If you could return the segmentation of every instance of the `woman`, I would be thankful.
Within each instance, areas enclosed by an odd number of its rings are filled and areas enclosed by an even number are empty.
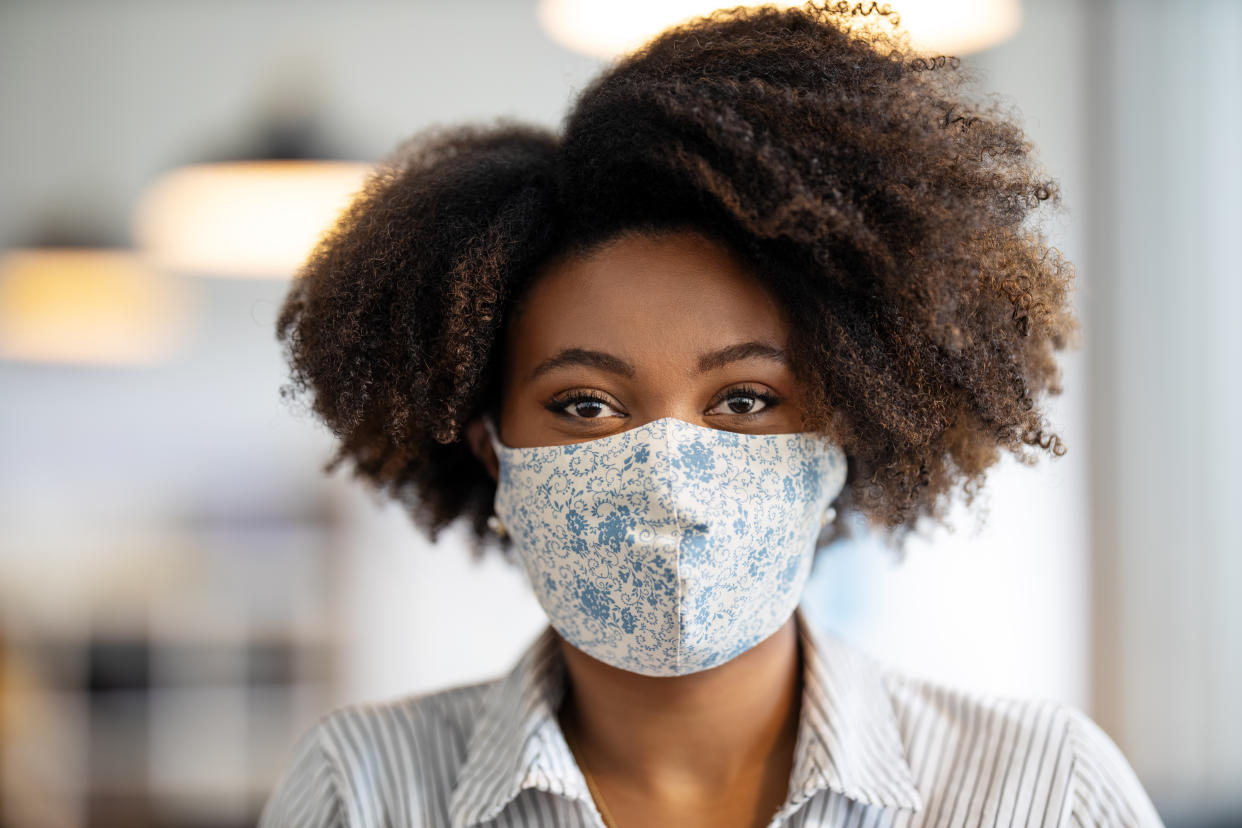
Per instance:
[[[1067,299],[1073,272],[1028,221],[1057,191],[1038,171],[1017,125],[960,97],[957,61],[914,57],[884,14],[842,7],[731,10],[670,30],[612,67],[582,92],[559,133],[508,123],[423,133],[393,155],[307,262],[278,319],[295,383],[342,442],[328,470],[348,460],[361,479],[400,500],[431,535],[460,517],[470,521],[480,546],[496,544],[520,561],[551,623],[505,679],[329,713],[304,736],[263,814],[263,826],[382,826],[1160,825],[1122,754],[1085,715],[1064,705],[979,697],[893,672],[807,624],[796,606],[816,551],[842,533],[840,515],[858,513],[897,545],[919,519],[941,519],[954,489],[971,496],[1002,449],[1033,462],[1035,449],[1063,454],[1035,399],[1060,390],[1054,355],[1076,332]]]

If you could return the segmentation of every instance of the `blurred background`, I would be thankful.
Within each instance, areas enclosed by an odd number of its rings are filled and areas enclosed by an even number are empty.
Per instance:
[[[293,269],[375,160],[423,126],[508,116],[555,127],[573,96],[615,53],[654,26],[645,3],[391,0],[175,0],[6,0],[0,4],[0,826],[250,826],[298,734],[332,706],[436,689],[503,673],[545,622],[518,572],[499,560],[471,561],[461,532],[429,545],[397,507],[373,499],[345,474],[323,475],[332,437],[278,391],[287,378],[272,326]],[[1007,458],[990,477],[976,513],[958,510],[955,528],[915,539],[900,566],[867,538],[833,548],[819,561],[804,604],[814,620],[900,668],[986,692],[1063,699],[1088,711],[1124,750],[1169,826],[1242,826],[1242,382],[1242,274],[1237,247],[1242,228],[1242,4],[1233,0],[967,0],[894,3],[921,44],[956,54],[1013,107],[1063,191],[1066,208],[1046,229],[1077,267],[1085,346],[1063,358],[1065,393],[1048,406],[1069,453],[1028,468]]]

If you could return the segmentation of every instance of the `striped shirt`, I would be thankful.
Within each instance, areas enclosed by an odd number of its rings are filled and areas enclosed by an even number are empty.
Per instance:
[[[1163,825],[1125,758],[1107,735],[1081,711],[1067,704],[973,695],[888,669],[832,634],[814,629],[800,610],[795,613],[803,656],[803,691],[793,767],[786,800],[768,826],[889,828],[942,828],[946,826],[1116,826],[1150,828]],[[260,818],[260,828],[349,826],[353,828],[565,826],[603,828],[603,823],[558,724],[556,712],[565,690],[565,670],[555,634],[547,627],[506,677],[489,682],[374,704],[345,706],[325,714],[301,737]]]

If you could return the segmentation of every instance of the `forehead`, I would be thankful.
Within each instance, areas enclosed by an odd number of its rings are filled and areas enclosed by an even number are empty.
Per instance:
[[[584,347],[605,350],[636,361],[669,363],[697,356],[702,351],[743,341],[761,341],[784,347],[788,329],[782,308],[753,271],[724,245],[690,230],[651,235],[621,236],[582,254],[552,261],[540,271],[509,331],[510,368],[518,371],[565,347]]]

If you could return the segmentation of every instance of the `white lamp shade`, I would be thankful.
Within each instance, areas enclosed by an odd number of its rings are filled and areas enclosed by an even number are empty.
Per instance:
[[[183,285],[149,269],[132,252],[118,249],[29,248],[8,250],[0,258],[0,359],[94,365],[149,364],[167,359],[185,340],[189,307]]]
[[[252,277],[289,277],[299,268],[323,232],[331,227],[363,183],[369,164],[348,162],[276,160],[193,165],[175,169],[157,180],[141,198],[134,220],[134,237],[139,250],[152,265],[164,269],[201,275]]]
[[[609,59],[633,50],[666,28],[720,8],[739,4],[694,0],[627,0],[623,2],[608,0],[539,0],[535,11],[540,24],[554,41],[574,51],[600,58]],[[889,5],[900,15],[900,26],[910,33],[912,46],[921,51],[941,54],[962,55],[987,49],[1011,37],[1019,28],[1021,21],[1021,0],[900,0]],[[770,4],[782,7],[803,6],[802,2],[777,1]]]

